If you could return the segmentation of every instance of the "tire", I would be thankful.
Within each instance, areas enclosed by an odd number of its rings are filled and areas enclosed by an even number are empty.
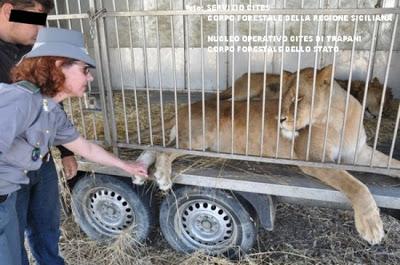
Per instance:
[[[86,176],[81,178],[74,186],[72,193],[72,211],[76,221],[84,232],[92,239],[100,241],[111,241],[123,232],[129,230],[132,237],[132,242],[143,242],[148,236],[152,226],[152,216],[149,205],[149,196],[128,182],[114,176],[97,174],[94,176]]]
[[[160,227],[165,238],[172,248],[180,252],[189,253],[201,250],[210,255],[223,255],[233,258],[237,257],[240,253],[249,251],[252,247],[256,239],[257,233],[257,226],[250,214],[239,200],[230,193],[221,190],[192,187],[187,186],[178,189],[172,194],[167,195],[161,204],[159,217]]]

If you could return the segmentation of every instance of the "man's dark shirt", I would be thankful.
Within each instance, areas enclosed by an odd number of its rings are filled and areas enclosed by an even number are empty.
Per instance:
[[[19,45],[8,43],[0,39],[0,83],[11,83],[10,75],[10,71],[13,66],[17,64],[22,57],[31,50],[32,46]],[[60,151],[62,157],[70,156],[74,153],[70,151],[62,146],[56,146]]]
[[[10,77],[10,73],[9,73],[12,67],[20,60],[22,56],[31,50],[32,46],[17,45],[5,42],[4,41],[0,39],[0,82],[3,83],[11,83]]]

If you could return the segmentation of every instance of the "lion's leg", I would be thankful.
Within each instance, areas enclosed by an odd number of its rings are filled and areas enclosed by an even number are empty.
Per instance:
[[[366,144],[364,144],[359,153],[357,159],[356,164],[367,165],[369,165],[371,161],[372,151],[373,151],[372,147],[371,147]],[[389,160],[389,156],[375,149],[374,156],[372,163],[373,166],[382,167],[387,167]],[[394,168],[400,169],[400,161],[396,159],[392,158],[390,166]],[[400,177],[400,173],[394,172],[393,172],[388,175],[395,177]],[[347,161],[345,162],[350,162],[352,163],[354,161]]]
[[[141,162],[146,168],[147,169],[155,162],[156,158],[156,152],[154,151],[146,150],[141,153],[141,154],[136,160],[137,162]],[[134,184],[141,185],[145,182],[145,177],[141,176],[136,176],[135,174],[133,181],[132,181]]]
[[[172,169],[172,162],[177,158],[183,155],[182,153],[176,152],[169,153],[163,152],[157,154],[156,163],[156,171],[154,174],[154,176],[161,190],[169,190],[172,186],[172,181],[171,177]]]
[[[356,228],[362,238],[366,240],[371,244],[376,244],[380,242],[384,235],[383,226],[379,214],[379,210],[374,199],[366,186],[346,171],[343,171],[331,169],[316,168],[308,167],[300,167],[303,172],[320,180],[330,186],[342,192],[350,201],[354,210]]]

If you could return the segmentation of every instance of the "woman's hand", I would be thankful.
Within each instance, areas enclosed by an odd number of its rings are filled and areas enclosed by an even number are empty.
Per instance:
[[[124,165],[123,170],[127,172],[131,175],[135,176],[148,177],[147,168],[142,162],[136,162],[124,161]]]
[[[79,136],[77,139],[71,142],[64,144],[63,145],[68,149],[76,154],[80,155],[91,161],[107,166],[117,167],[125,171],[129,174],[133,176],[139,176],[145,178],[148,176],[147,171],[148,166],[147,166],[142,162],[137,161],[135,162],[122,160],[113,154],[106,151],[100,146],[90,142]]]

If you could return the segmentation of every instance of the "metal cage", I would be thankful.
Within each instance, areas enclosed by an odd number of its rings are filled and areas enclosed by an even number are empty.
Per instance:
[[[164,128],[167,108],[170,116],[177,115],[180,104],[190,104],[201,100],[203,107],[203,141],[205,141],[205,106],[210,99],[220,103],[219,97],[222,91],[231,86],[234,97],[235,81],[244,73],[262,72],[266,83],[266,73],[280,74],[281,82],[284,70],[297,71],[305,67],[312,67],[316,70],[328,64],[333,64],[332,78],[365,81],[365,93],[362,108],[366,110],[366,96],[369,82],[376,76],[383,81],[382,96],[390,86],[395,97],[399,94],[400,75],[398,62],[400,58],[399,15],[400,11],[398,1],[306,1],[239,1],[145,0],[107,1],[96,0],[78,1],[56,1],[55,14],[48,17],[49,25],[79,30],[85,34],[89,51],[97,61],[95,80],[82,100],[67,100],[66,109],[72,120],[86,138],[111,147],[117,155],[120,148],[174,151],[178,149],[186,154],[291,165],[310,166],[380,173],[384,174],[400,170],[390,166],[395,151],[400,113],[400,105],[396,105],[397,115],[391,118],[392,127],[389,140],[383,143],[379,141],[382,128],[384,102],[382,98],[371,142],[374,151],[369,165],[341,162],[341,143],[338,158],[335,162],[302,160],[248,154],[246,145],[246,153],[236,153],[233,149],[233,136],[231,152],[210,151],[205,149],[181,149],[178,138],[173,146],[167,145],[168,131]],[[373,155],[382,143],[389,156],[387,163],[381,166],[372,166]],[[315,16],[329,16],[333,21],[310,21],[305,18]],[[153,133],[154,126],[161,127],[161,135],[156,137]],[[250,120],[249,107],[252,101],[247,97],[247,120]],[[248,77],[247,85],[249,97],[252,84]],[[277,38],[255,38],[255,36],[281,36]],[[327,51],[312,47],[332,47]],[[279,132],[278,137],[272,140],[279,147]],[[247,121],[246,136],[251,129]],[[350,41],[342,41],[341,36],[346,36]],[[221,114],[217,105],[217,120]],[[251,4],[254,8],[242,8]],[[304,52],[309,45],[312,50]],[[297,78],[297,92],[300,85]],[[306,37],[313,36],[312,42]],[[232,110],[236,103],[232,100]],[[351,18],[343,22],[344,17]],[[324,147],[327,140],[325,134]]]

